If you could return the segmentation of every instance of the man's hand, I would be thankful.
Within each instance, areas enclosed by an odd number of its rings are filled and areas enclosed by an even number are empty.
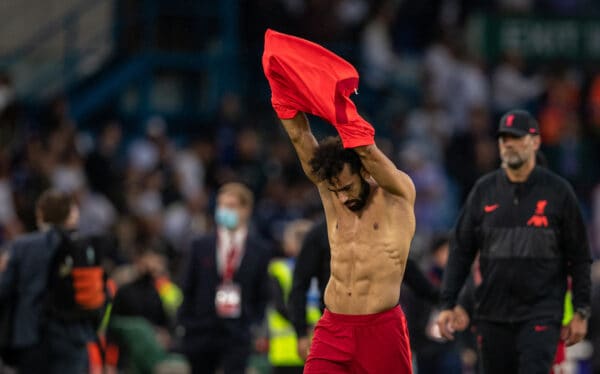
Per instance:
[[[7,251],[0,253],[0,273],[5,271],[6,268],[8,264],[9,256],[9,252]]]
[[[581,341],[585,336],[587,332],[587,327],[588,323],[587,320],[582,318],[578,313],[574,313],[573,317],[570,323],[562,328],[561,333],[561,339],[565,341],[566,346],[570,346],[575,344]]]
[[[456,318],[454,310],[444,310],[440,312],[437,321],[437,323],[441,336],[449,340],[453,340],[454,338],[453,334],[455,330],[455,322]]]
[[[307,336],[303,336],[305,337],[299,337],[298,339],[297,348],[298,354],[302,360],[306,361],[310,351],[310,346],[311,342],[309,337]]]
[[[453,327],[458,331],[463,331],[468,327],[470,322],[470,318],[467,312],[462,306],[458,305],[457,304],[454,308],[454,325]]]
[[[254,343],[254,347],[257,353],[267,353],[269,350],[269,339],[266,337],[259,337],[255,339]]]
[[[170,349],[172,343],[172,339],[170,333],[165,329],[160,327],[156,327],[158,328],[155,328],[155,334],[156,340],[160,345],[160,346],[166,350]]]

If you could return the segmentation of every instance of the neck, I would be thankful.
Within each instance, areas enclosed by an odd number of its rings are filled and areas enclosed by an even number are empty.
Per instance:
[[[512,169],[506,166],[504,166],[505,171],[508,178],[511,182],[516,183],[520,183],[526,181],[533,170],[535,166],[535,160],[530,160],[523,165],[517,169]]]
[[[238,226],[232,229],[227,228],[223,226],[220,226],[220,229],[229,234],[232,235],[238,232],[242,232],[246,230],[246,225],[244,224],[239,224]]]

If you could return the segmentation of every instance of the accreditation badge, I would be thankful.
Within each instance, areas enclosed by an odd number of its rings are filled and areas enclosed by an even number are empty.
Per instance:
[[[241,288],[238,284],[231,282],[221,283],[217,288],[215,299],[216,312],[219,317],[233,319],[241,317]]]

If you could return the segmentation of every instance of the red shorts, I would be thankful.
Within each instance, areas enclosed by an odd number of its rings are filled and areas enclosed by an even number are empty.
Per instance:
[[[326,310],[316,327],[308,358],[305,365],[304,373],[314,373],[325,374],[338,373],[405,374],[412,373],[411,351],[405,317],[399,305],[389,310],[378,314],[360,315],[349,315],[332,313]]]

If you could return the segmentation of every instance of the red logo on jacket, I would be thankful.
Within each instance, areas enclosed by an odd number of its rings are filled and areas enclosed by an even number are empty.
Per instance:
[[[527,226],[545,227],[549,226],[548,225],[548,221],[545,215],[545,208],[547,204],[547,200],[541,200],[537,202],[535,212],[533,216],[527,221]]]

